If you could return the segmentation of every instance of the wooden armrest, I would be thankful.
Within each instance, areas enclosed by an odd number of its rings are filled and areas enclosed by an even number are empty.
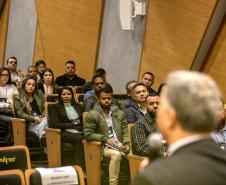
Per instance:
[[[128,154],[127,157],[133,159],[142,161],[142,160],[146,158],[146,157],[136,155],[132,154]]]
[[[45,130],[46,132],[57,133],[61,133],[61,130],[59,129],[50,128],[46,128]]]
[[[46,133],[46,138],[47,152],[49,167],[57,167],[61,166],[61,130],[59,129],[47,128],[45,129]]]
[[[100,146],[101,144],[101,142],[97,141],[89,141],[83,140],[83,142],[82,140],[83,144],[95,145]]]
[[[84,149],[85,155],[85,159],[87,176],[87,180],[88,184],[97,185],[102,184],[100,183],[101,181],[101,155],[100,153],[101,143],[97,141],[87,141],[83,140]],[[97,173],[92,173],[95,172]]]
[[[14,141],[14,145],[26,145],[26,121],[24,119],[16,118],[12,118],[12,125],[13,133]]]
[[[140,165],[141,161],[145,159],[146,157],[136,155],[130,154],[128,154],[127,157],[129,161],[130,170],[131,178],[131,183],[133,179],[136,175],[140,168]]]

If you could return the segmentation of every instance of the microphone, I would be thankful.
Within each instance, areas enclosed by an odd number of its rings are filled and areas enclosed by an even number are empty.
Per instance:
[[[148,157],[150,161],[156,160],[158,158],[163,156],[161,155],[163,155],[161,151],[163,151],[164,140],[163,139],[162,135],[159,133],[151,133],[153,134],[149,135],[148,140],[148,144],[150,148],[150,152]]]

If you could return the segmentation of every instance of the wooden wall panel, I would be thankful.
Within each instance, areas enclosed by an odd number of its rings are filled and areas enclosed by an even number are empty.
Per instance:
[[[7,34],[8,23],[9,11],[9,0],[5,0],[4,5],[4,7],[2,7],[2,12],[0,16],[0,67],[4,65],[5,61],[4,62],[5,50]]]
[[[69,0],[65,1],[59,0],[36,0],[36,4],[39,24],[37,31],[37,33],[34,60],[39,59],[43,55],[48,67],[54,69],[55,77],[64,73],[64,65],[66,61],[71,59],[77,61],[77,74],[83,78],[90,79],[94,70],[96,59],[96,55],[98,48],[100,28],[102,18],[103,0]]]
[[[226,15],[225,15],[223,20],[222,25],[218,33],[218,35],[210,52],[205,65],[202,71],[205,72],[210,75],[215,79],[219,86],[221,90],[224,97],[225,102],[226,100],[226,56]]]
[[[165,78],[168,73],[174,70],[183,69],[190,69],[190,68],[195,57],[201,41],[216,4],[218,0],[197,0],[193,1],[181,0],[175,0],[171,1],[167,0],[149,0],[149,7],[147,19],[146,29],[140,69],[139,75],[140,77],[144,71],[151,71],[155,74],[156,80],[154,85],[155,89]]]

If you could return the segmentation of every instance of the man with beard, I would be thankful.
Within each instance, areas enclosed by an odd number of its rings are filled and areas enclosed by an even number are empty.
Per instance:
[[[157,127],[155,120],[157,110],[159,102],[159,97],[160,96],[152,94],[154,95],[148,95],[146,98],[146,110],[147,112],[144,117],[143,117],[136,122],[135,123],[132,131],[133,143],[133,153],[137,155],[143,156],[147,156],[151,157],[150,154],[151,151],[149,146],[148,143],[148,137],[150,134],[158,132]],[[161,153],[162,154],[164,154],[164,148],[162,148]]]
[[[88,114],[85,120],[84,127],[84,133],[86,140],[91,141],[98,141],[102,144],[101,148],[101,152],[102,156],[110,159],[109,170],[109,185],[117,185],[119,176],[120,168],[120,163],[123,155],[127,154],[130,150],[129,145],[128,128],[126,119],[123,111],[118,109],[117,106],[112,105],[112,92],[107,88],[101,88],[97,93],[98,100],[94,107]]]
[[[224,102],[222,98],[220,104],[220,105],[218,109],[217,110],[218,124],[216,130],[211,134],[213,138],[216,142],[221,148],[221,149],[226,151],[226,129],[225,124],[226,118],[226,114],[224,106]]]
[[[106,82],[105,78],[101,75],[99,74],[95,74],[92,78],[92,85],[93,91],[92,96],[90,93],[86,99],[84,96],[84,110],[85,112],[89,112],[94,106],[97,101],[98,98],[97,98],[96,94],[100,89],[105,88],[106,88]],[[85,95],[86,97],[86,94]]]

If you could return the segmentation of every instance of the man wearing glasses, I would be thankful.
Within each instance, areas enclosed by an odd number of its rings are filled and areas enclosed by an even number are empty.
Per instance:
[[[24,73],[21,71],[17,71],[17,58],[13,56],[11,58],[10,56],[7,60],[6,68],[8,69],[10,73],[11,80],[18,88],[20,84],[25,77],[25,73]]]

